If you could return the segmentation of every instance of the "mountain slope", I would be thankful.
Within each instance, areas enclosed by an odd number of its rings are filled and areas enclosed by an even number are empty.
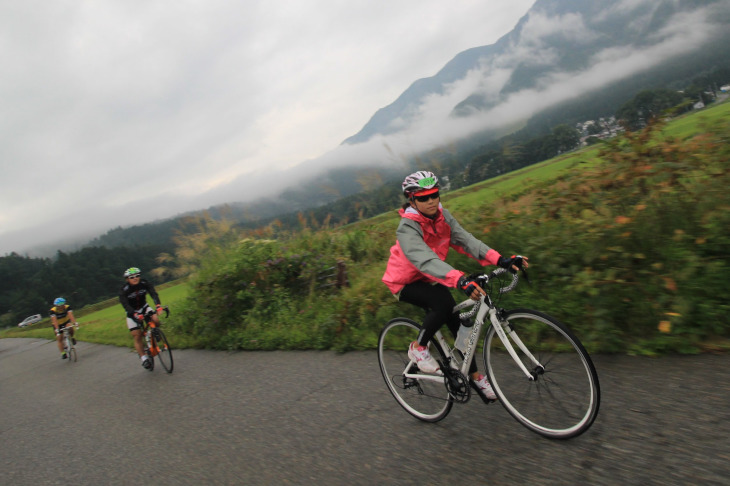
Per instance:
[[[528,119],[546,110],[590,94],[595,102],[580,102],[589,111],[600,104],[603,93],[621,92],[624,101],[643,87],[667,84],[667,71],[674,71],[674,78],[688,77],[718,64],[730,62],[730,2],[719,0],[679,0],[619,2],[605,2],[597,0],[538,0],[512,31],[492,45],[473,48],[458,54],[433,77],[417,80],[391,104],[377,111],[358,133],[346,139],[343,144],[363,143],[378,135],[384,136],[421,130],[426,126],[445,126],[459,122],[463,136],[499,127],[501,121],[506,124]],[[451,130],[444,129],[453,138]]]

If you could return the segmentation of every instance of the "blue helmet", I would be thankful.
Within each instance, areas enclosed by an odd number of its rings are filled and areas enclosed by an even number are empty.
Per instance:
[[[66,301],[64,298],[60,297],[58,298],[56,298],[53,303],[54,303],[55,306],[62,305],[63,305],[67,302]]]

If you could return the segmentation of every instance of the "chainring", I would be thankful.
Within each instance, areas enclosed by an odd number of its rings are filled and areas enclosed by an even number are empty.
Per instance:
[[[458,370],[454,369],[449,366],[441,366],[441,369],[446,379],[445,382],[447,390],[451,397],[458,403],[465,403],[469,401],[471,394],[471,388],[468,379]]]

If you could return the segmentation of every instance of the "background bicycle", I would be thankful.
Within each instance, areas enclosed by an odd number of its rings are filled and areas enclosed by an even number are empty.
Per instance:
[[[78,323],[70,323],[57,332],[63,334],[62,340],[64,348],[64,352],[67,354],[68,362],[77,362],[77,354],[73,340],[70,334],[71,327],[72,328],[78,329]]]
[[[149,357],[151,365],[148,370],[153,372],[155,364],[155,358],[157,358],[167,373],[172,373],[174,364],[171,348],[164,332],[151,320],[149,316],[145,316],[144,322],[142,324],[144,339],[143,347],[145,354]],[[164,305],[165,317],[169,317],[169,308]]]
[[[600,388],[596,370],[588,354],[576,336],[563,324],[544,313],[528,309],[505,310],[497,306],[492,298],[514,290],[518,281],[518,274],[514,274],[509,285],[499,288],[506,269],[497,269],[489,274],[478,276],[478,283],[488,294],[477,302],[469,299],[455,306],[454,312],[461,312],[462,327],[455,342],[446,340],[439,330],[428,346],[442,368],[435,374],[422,373],[407,354],[408,344],[416,339],[422,326],[407,318],[396,318],[386,324],[379,337],[378,354],[381,371],[388,388],[398,403],[410,414],[423,421],[434,422],[446,418],[454,403],[466,403],[470,399],[473,386],[468,376],[468,368],[476,354],[482,336],[481,348],[485,372],[500,402],[512,416],[530,430],[549,438],[564,439],[579,435],[589,428],[596,418],[600,402]]]

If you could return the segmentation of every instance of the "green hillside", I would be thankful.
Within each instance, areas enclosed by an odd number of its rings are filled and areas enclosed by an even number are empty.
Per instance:
[[[503,254],[519,253],[531,257],[531,283],[504,297],[504,307],[529,307],[548,312],[569,325],[592,352],[651,354],[671,352],[691,353],[727,349],[730,330],[728,295],[730,291],[730,205],[727,134],[730,130],[730,104],[725,103],[671,122],[587,148],[443,195],[442,201],[467,230]],[[399,219],[394,209],[389,213],[338,228],[301,214],[301,231],[284,230],[274,223],[234,238],[211,225],[209,235],[196,235],[190,246],[198,251],[180,251],[177,264],[187,265],[193,257],[198,270],[182,289],[172,286],[174,316],[166,325],[174,346],[219,349],[372,349],[380,328],[390,318],[401,315],[421,319],[422,311],[410,305],[397,303],[380,281]],[[82,340],[127,344],[121,312],[107,310],[83,316]],[[458,269],[477,272],[479,264],[454,253],[448,259]],[[339,289],[330,274],[339,261],[346,268],[349,285]],[[2,336],[33,336],[34,330],[11,330]]]

